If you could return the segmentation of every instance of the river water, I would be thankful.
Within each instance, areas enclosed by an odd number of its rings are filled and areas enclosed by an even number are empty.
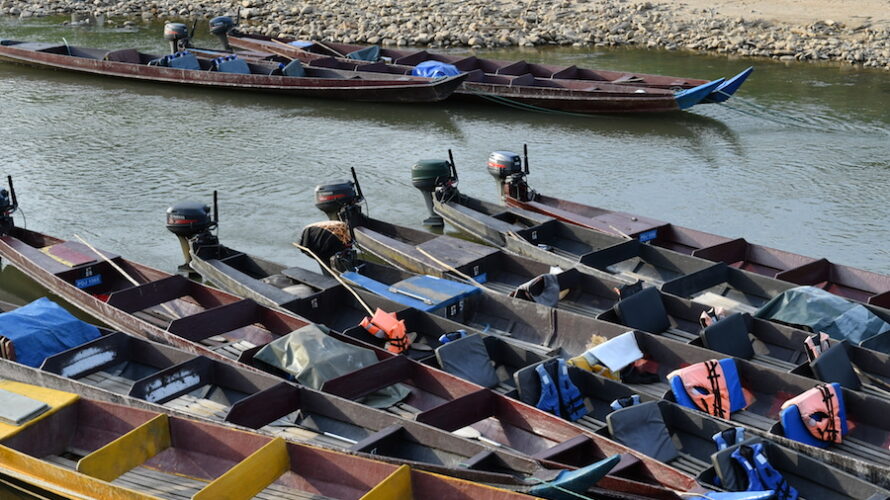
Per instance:
[[[485,56],[706,78],[729,76],[754,63],[757,71],[728,105],[698,106],[693,111],[655,116],[579,117],[527,112],[483,104],[383,105],[288,98],[137,83],[0,64],[0,174],[13,174],[26,227],[69,239],[77,233],[95,245],[170,271],[181,262],[177,241],[164,228],[164,209],[181,198],[209,201],[213,190],[220,190],[221,240],[230,246],[289,264],[309,264],[291,245],[304,225],[323,217],[313,206],[313,187],[321,181],[347,177],[350,167],[357,168],[372,216],[418,227],[425,216],[422,199],[410,185],[409,170],[415,159],[444,157],[453,149],[464,192],[493,200],[496,187],[484,168],[490,150],[530,148],[532,186],[545,193],[672,222],[883,273],[890,273],[890,131],[890,73],[827,65],[798,64],[658,51],[554,48],[478,52]],[[164,49],[160,25],[132,29],[60,26],[61,19],[19,20],[0,19],[0,38],[57,41],[92,47]]]

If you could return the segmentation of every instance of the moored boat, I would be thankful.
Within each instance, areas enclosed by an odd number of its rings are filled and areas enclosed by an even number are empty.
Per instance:
[[[509,251],[547,264],[574,268],[587,273],[609,273],[621,279],[640,280],[646,286],[657,286],[664,292],[727,310],[756,314],[760,317],[800,327],[825,331],[838,340],[843,339],[884,352],[890,350],[887,340],[890,329],[890,311],[871,304],[858,305],[817,288],[796,286],[788,281],[761,275],[720,262],[714,262],[642,242],[656,238],[656,231],[639,226],[634,239],[610,223],[611,230],[625,235],[620,238],[551,218],[522,208],[496,205],[463,194],[457,188],[457,174],[452,160],[425,160],[412,167],[412,182],[425,193],[427,205],[456,228]],[[489,159],[489,172],[500,181],[508,171],[521,177],[525,175],[518,155],[507,152],[494,152]],[[855,325],[839,326],[846,314],[861,318]]]
[[[133,49],[110,50],[89,48],[53,43],[0,40],[0,60],[53,69],[59,69],[95,75],[143,81],[194,86],[200,88],[217,88],[298,96],[378,102],[432,102],[444,100],[460,85],[466,75],[459,75],[441,79],[340,70],[316,67],[303,67],[299,62],[284,64],[271,60],[241,58],[233,54],[217,54],[209,59],[204,51],[187,49],[168,55],[153,55]]]
[[[499,192],[505,204],[552,217],[573,224],[614,235],[626,235],[655,246],[717,262],[723,262],[732,267],[801,285],[811,285],[850,299],[885,308],[890,308],[890,276],[880,274],[835,263],[828,260],[804,256],[752,243],[743,238],[733,238],[712,234],[641,216],[587,205],[547,195],[534,190],[527,184],[528,168],[527,152],[525,156],[525,168],[518,154],[510,153],[510,161],[502,164],[489,165],[490,172],[498,168],[496,178]]]
[[[303,42],[288,38],[275,38],[233,32],[230,36],[231,44],[244,49],[268,51],[316,65],[330,65],[364,71],[410,74],[423,65],[447,65],[457,71],[469,73],[469,77],[455,93],[461,96],[521,106],[579,113],[598,113],[654,111],[685,109],[702,102],[724,102],[734,94],[754,69],[750,67],[731,79],[705,80],[674,77],[531,63],[524,61],[503,61],[463,55],[452,55],[421,50],[405,50],[315,41]]]
[[[336,498],[340,499],[433,498],[474,499],[529,498],[521,494],[347,454],[286,442],[280,439],[151,411],[83,398],[75,394],[16,382],[1,381],[0,389],[5,401],[15,402],[10,414],[24,407],[43,409],[39,415],[12,424],[4,423],[0,439],[0,470],[15,478],[69,498],[141,499],[174,498],[208,499],[213,498]]]

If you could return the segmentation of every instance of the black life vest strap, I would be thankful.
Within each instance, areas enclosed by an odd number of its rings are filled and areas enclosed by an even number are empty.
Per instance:
[[[715,415],[721,418],[725,418],[725,410],[722,403],[722,393],[719,382],[720,376],[717,372],[718,361],[705,361],[705,365],[708,371],[708,379],[711,385],[711,390],[714,397],[714,406],[713,410]]]
[[[823,384],[818,386],[817,386],[822,396],[827,409],[828,417],[828,427],[823,431],[822,429],[818,429],[824,440],[834,442],[838,435],[839,429],[836,428],[834,415],[835,416],[837,409],[835,409],[834,402],[831,391],[827,385]],[[828,439],[824,439],[827,434]]]

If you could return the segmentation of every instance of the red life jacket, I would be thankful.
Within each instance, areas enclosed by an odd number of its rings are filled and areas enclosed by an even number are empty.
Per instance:
[[[784,409],[795,404],[799,410],[803,423],[811,435],[821,441],[838,443],[842,443],[842,424],[840,414],[840,403],[834,386],[830,384],[821,384],[783,403],[781,408]]]
[[[688,395],[698,408],[712,415],[729,420],[731,410],[730,397],[730,392],[727,386],[726,379],[722,366],[717,360],[710,360],[694,364],[684,368],[676,370],[668,375],[668,379],[679,376]]]
[[[384,347],[389,351],[398,354],[405,352],[409,347],[411,342],[406,333],[406,328],[404,320],[398,320],[395,313],[389,313],[377,308],[372,318],[365,317],[360,324],[363,327],[370,333],[379,338],[383,338],[388,339]]]

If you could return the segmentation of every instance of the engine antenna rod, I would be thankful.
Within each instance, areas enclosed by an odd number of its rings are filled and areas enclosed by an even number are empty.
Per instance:
[[[213,223],[218,227],[219,218],[218,199],[218,191],[214,189],[213,194]]]
[[[458,181],[458,177],[452,151],[449,147],[448,151],[449,161],[450,163],[452,176],[455,183]]]
[[[351,168],[351,172],[356,189],[359,199],[359,201],[364,200],[363,193],[361,189],[360,183],[359,183],[356,172],[355,167],[349,167]]]
[[[529,173],[528,150],[528,148],[527,143],[523,145],[524,167],[524,172],[527,176]]]
[[[12,204],[11,211],[15,211],[18,206],[16,194],[13,183],[12,176],[8,174],[7,178],[10,194]]]

